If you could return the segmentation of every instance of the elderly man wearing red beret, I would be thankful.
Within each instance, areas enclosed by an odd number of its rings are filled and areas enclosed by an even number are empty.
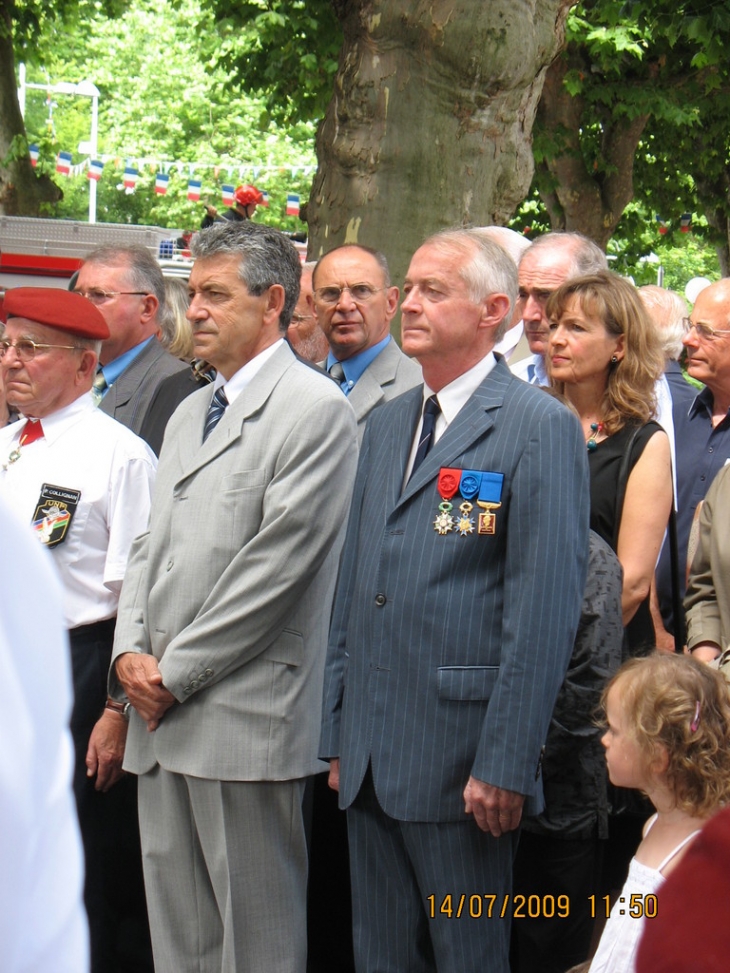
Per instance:
[[[16,288],[5,294],[3,316],[8,320],[0,341],[0,366],[8,402],[20,411],[22,420],[0,430],[0,494],[50,551],[63,585],[65,623],[69,633],[75,700],[71,724],[76,760],[74,786],[86,858],[85,899],[90,921],[93,973],[152,970],[141,869],[134,780],[123,776],[121,767],[127,730],[126,707],[107,700],[106,685],[119,594],[132,539],[146,529],[156,465],[154,454],[139,437],[95,407],[91,392],[101,342],[110,334],[100,311],[84,297],[58,289]]]

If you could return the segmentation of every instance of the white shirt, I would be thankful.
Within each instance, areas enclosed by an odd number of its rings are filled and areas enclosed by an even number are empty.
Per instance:
[[[231,405],[250,383],[269,358],[273,355],[284,342],[282,338],[262,351],[238,370],[228,381],[218,372],[213,387],[213,394],[218,388],[223,387],[229,405]]]
[[[510,366],[510,369],[515,376],[531,384],[539,385],[545,387],[550,385],[546,370],[544,357],[540,355],[533,354],[528,357],[517,362]]]
[[[441,410],[436,420],[431,448],[439,439],[469,399],[496,365],[497,361],[493,353],[489,353],[470,369],[442,388],[436,395]],[[423,407],[420,421],[412,445],[406,469],[404,486],[409,480],[421,435],[423,420]],[[424,382],[423,389],[423,404],[435,393]]]
[[[20,447],[19,459],[9,462],[12,451],[17,448],[25,425],[22,421],[0,430],[0,495],[21,521],[30,525],[40,504],[43,483],[81,493],[65,539],[50,550],[64,588],[64,616],[68,629],[114,617],[132,539],[146,531],[157,459],[147,445],[122,424],[96,409],[90,393],[85,393],[68,406],[41,420],[45,438]]]
[[[666,432],[669,440],[672,469],[672,474],[675,502],[675,508],[677,493],[676,472],[677,468],[676,459],[676,447],[673,417],[673,402],[668,381],[664,373],[655,383],[655,391],[657,403],[657,411],[656,420]]]
[[[68,724],[72,702],[69,650],[63,629],[60,588],[50,566],[50,555],[42,551],[29,530],[0,505],[0,536],[2,540],[0,583],[3,605],[0,615],[0,669],[3,675],[3,699],[0,708],[0,927],[2,973],[35,973],[44,969],[56,973],[85,973],[89,963],[87,922],[82,900],[83,858],[72,788],[73,752]]]
[[[524,333],[524,325],[521,320],[515,325],[506,331],[503,337],[494,347],[494,351],[502,355],[508,363],[516,347]]]

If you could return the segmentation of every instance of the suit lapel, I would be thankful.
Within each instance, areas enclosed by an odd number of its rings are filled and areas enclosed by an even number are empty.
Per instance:
[[[268,360],[244,390],[226,410],[219,423],[206,441],[201,443],[205,419],[213,394],[213,387],[202,396],[196,395],[190,409],[191,433],[189,437],[179,437],[181,468],[180,480],[185,479],[212,461],[232,444],[241,438],[246,420],[258,412],[265,404],[272,392],[287,370],[296,359],[288,347],[284,345]]]
[[[113,416],[116,409],[127,404],[139,386],[141,378],[152,364],[152,359],[157,359],[158,342],[154,337],[149,343],[132,361],[119,376],[102,400],[100,407],[108,414]]]
[[[463,452],[495,425],[497,410],[502,406],[507,387],[513,379],[504,361],[500,358],[497,364],[484,381],[475,391],[443,434],[410,480],[398,501],[398,505],[407,501],[435,478],[442,467],[450,467]]]

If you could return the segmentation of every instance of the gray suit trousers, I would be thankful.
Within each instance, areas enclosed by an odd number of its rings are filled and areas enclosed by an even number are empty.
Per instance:
[[[168,772],[159,766],[139,777],[139,805],[144,866],[156,973],[304,973],[306,966],[306,910],[307,856],[302,815],[303,780],[250,782],[209,780]]]

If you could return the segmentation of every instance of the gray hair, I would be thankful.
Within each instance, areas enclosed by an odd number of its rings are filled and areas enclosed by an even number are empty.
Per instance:
[[[652,321],[656,327],[660,337],[664,354],[668,360],[679,360],[683,347],[682,339],[685,333],[684,321],[688,313],[687,303],[683,297],[675,291],[669,290],[653,285],[645,285],[638,289],[639,295]]]
[[[165,308],[165,292],[164,279],[160,268],[155,258],[146,247],[138,245],[121,246],[117,247],[108,245],[96,248],[88,253],[84,260],[84,264],[96,264],[104,266],[112,266],[126,265],[130,276],[131,286],[143,293],[155,295],[158,302],[158,316]]]
[[[286,332],[300,293],[301,264],[298,253],[288,238],[281,232],[271,227],[249,221],[237,222],[223,221],[197,233],[191,241],[191,252],[195,259],[210,259],[218,255],[238,255],[240,259],[238,274],[252,296],[260,296],[274,284],[282,286],[286,295],[279,322],[280,330]]]
[[[392,286],[390,272],[387,259],[384,253],[373,248],[361,244],[351,243],[346,243],[333,248],[326,253],[322,255],[316,263],[313,273],[313,284],[319,264],[327,257],[336,252],[345,249],[356,249],[371,256],[381,268],[383,274],[384,286],[387,288]]]
[[[494,225],[479,227],[473,227],[473,232],[500,245],[509,255],[517,266],[523,254],[532,245],[531,241],[521,234],[507,227]]]
[[[504,293],[510,299],[508,312],[493,334],[495,342],[500,340],[509,325],[511,313],[517,297],[518,288],[516,266],[503,247],[473,229],[456,229],[437,233],[425,241],[424,245],[432,246],[444,254],[464,258],[459,273],[467,287],[470,299],[477,304],[493,293]]]
[[[529,254],[534,255],[544,249],[554,252],[558,249],[569,252],[572,260],[568,279],[608,270],[608,262],[605,254],[595,242],[578,232],[556,232],[548,233],[538,238],[532,243]]]

